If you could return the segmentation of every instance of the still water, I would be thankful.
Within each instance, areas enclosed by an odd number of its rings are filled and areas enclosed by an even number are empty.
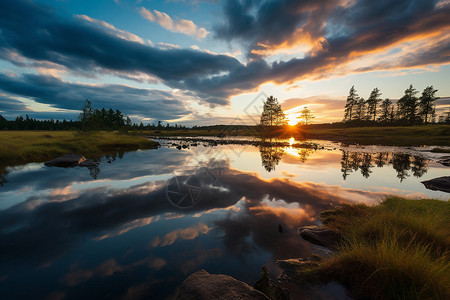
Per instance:
[[[431,148],[365,147],[348,146],[328,141],[314,141],[318,147],[295,147],[297,141],[290,139],[284,147],[271,147],[267,145],[232,144],[213,146],[205,141],[187,142],[162,140],[160,149],[124,153],[102,158],[98,168],[49,168],[39,163],[10,168],[0,176],[0,294],[3,299],[167,299],[187,276],[200,269],[230,275],[251,285],[256,281],[261,265],[268,265],[275,275],[280,275],[275,260],[307,256],[317,250],[297,236],[297,227],[318,223],[318,213],[335,205],[350,202],[377,203],[386,195],[397,194],[409,197],[430,197],[448,201],[449,194],[426,189],[419,181],[449,175],[449,168],[436,162],[440,155],[427,152]],[[179,151],[175,145],[186,145]]]

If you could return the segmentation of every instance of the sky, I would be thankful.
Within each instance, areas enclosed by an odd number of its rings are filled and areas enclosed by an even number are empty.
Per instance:
[[[159,121],[188,125],[241,124],[257,124],[262,108],[262,101],[271,95],[277,98],[286,114],[294,116],[306,105],[315,116],[314,123],[342,121],[346,96],[353,84],[361,97],[368,98],[372,89],[378,87],[382,93],[382,98],[399,99],[411,83],[421,93],[426,86],[433,85],[440,98],[437,102],[438,115],[450,109],[450,0],[268,0],[264,1],[248,0],[95,0],[0,0],[0,114],[9,119],[25,114],[38,119],[76,119],[85,99],[89,99],[95,108],[119,109],[135,122],[152,123]]]

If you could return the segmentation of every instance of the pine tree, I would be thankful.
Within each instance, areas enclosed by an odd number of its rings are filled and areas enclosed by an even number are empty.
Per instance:
[[[390,116],[392,107],[392,101],[388,98],[387,98],[381,102],[380,109],[380,115],[378,119],[379,122],[386,123],[390,120]]]
[[[367,100],[367,113],[368,117],[367,120],[370,120],[375,121],[376,119],[377,108],[378,104],[381,100],[380,98],[381,94],[380,90],[378,88],[374,88],[371,93],[368,99]]]
[[[272,96],[269,96],[264,103],[263,107],[263,111],[261,115],[261,119],[260,124],[263,126],[277,126],[284,125],[288,122],[286,122],[286,118],[283,112],[280,104],[279,104],[277,99]]]
[[[365,120],[366,108],[366,103],[365,99],[361,97],[357,102],[357,103],[353,109],[353,119],[356,120],[360,121]]]
[[[82,131],[86,131],[86,130],[90,129],[88,125],[90,124],[88,124],[91,119],[93,115],[94,109],[93,111],[92,105],[90,100],[86,99],[83,106],[82,111],[78,117],[79,121],[81,121],[82,127]]]
[[[418,102],[418,98],[415,96],[418,92],[411,84],[409,88],[405,90],[405,95],[401,98],[399,99],[397,103],[399,118],[407,121],[411,123],[416,121],[417,115],[416,117]]]
[[[353,111],[355,107],[358,103],[357,102],[359,98],[354,87],[353,85],[349,92],[349,96],[347,97],[347,101],[345,107],[344,120],[342,121],[347,122],[348,122],[352,121]]]
[[[422,93],[422,95],[419,100],[419,111],[418,113],[425,123],[428,123],[428,119],[429,121],[430,117],[433,122],[435,119],[436,114],[435,109],[435,101],[440,98],[435,96],[435,95],[438,90],[434,90],[433,86],[427,86]]]

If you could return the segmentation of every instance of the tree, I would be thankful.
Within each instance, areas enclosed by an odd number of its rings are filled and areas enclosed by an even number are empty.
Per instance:
[[[435,95],[438,90],[434,90],[433,86],[427,86],[422,93],[422,95],[419,100],[419,111],[418,113],[425,123],[429,123],[428,122],[429,117],[434,122],[436,114],[435,111],[435,101],[440,98],[435,96]]]
[[[307,107],[305,106],[303,110],[300,111],[301,115],[297,118],[304,121],[305,125],[308,125],[308,121],[315,118],[315,117]]]
[[[390,120],[390,116],[392,112],[392,101],[388,98],[387,98],[381,102],[380,107],[380,115],[378,119],[379,122],[386,123]]]
[[[347,97],[347,101],[345,107],[344,120],[342,121],[347,122],[348,122],[352,121],[352,118],[353,110],[358,103],[357,102],[359,98],[354,87],[355,86],[352,86],[349,92],[349,96]]]
[[[287,124],[285,115],[284,114],[280,104],[279,104],[277,99],[272,96],[269,96],[264,103],[263,107],[263,111],[261,115],[261,125],[266,126],[278,126]]]
[[[91,119],[93,115],[93,110],[92,105],[90,100],[86,99],[84,103],[84,105],[81,110],[82,112],[79,114],[78,119],[80,121],[82,125],[81,129],[83,130],[81,131],[85,131],[89,129],[90,129],[88,125],[90,124],[88,124]]]
[[[411,123],[416,121],[417,115],[416,117],[418,102],[418,98],[415,96],[418,92],[411,84],[409,88],[405,90],[405,95],[401,98],[397,102],[399,118],[407,121]]]
[[[378,104],[381,100],[380,98],[381,94],[380,90],[378,88],[374,88],[371,93],[368,99],[367,100],[367,116],[368,116],[367,120],[373,119],[371,120],[373,121],[377,120],[376,119],[377,108]]]
[[[365,119],[366,103],[366,101],[361,97],[356,103],[356,104],[353,109],[353,119],[356,120],[360,121]]]

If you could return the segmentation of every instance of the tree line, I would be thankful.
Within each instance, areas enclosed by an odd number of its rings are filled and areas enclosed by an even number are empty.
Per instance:
[[[163,124],[161,120],[154,124],[133,123],[129,117],[123,114],[120,110],[111,108],[107,109],[103,108],[99,109],[93,108],[90,100],[86,99],[77,120],[56,120],[52,119],[48,120],[39,120],[31,117],[27,114],[25,117],[21,116],[17,116],[14,120],[8,120],[0,115],[0,130],[79,130],[83,131],[98,130],[168,130],[187,129],[186,126],[176,124],[170,125],[169,123]]]
[[[374,88],[366,101],[363,97],[359,97],[354,86],[351,87],[345,106],[343,122],[348,123],[352,123],[358,125],[365,123],[372,123],[389,124],[404,125],[436,123],[436,100],[440,99],[436,95],[437,90],[431,86],[427,86],[423,91],[420,97],[417,96],[418,92],[412,84],[404,91],[404,95],[395,103],[388,98],[382,99],[381,97],[382,93],[378,88]],[[450,122],[450,116],[443,116],[439,121]]]

